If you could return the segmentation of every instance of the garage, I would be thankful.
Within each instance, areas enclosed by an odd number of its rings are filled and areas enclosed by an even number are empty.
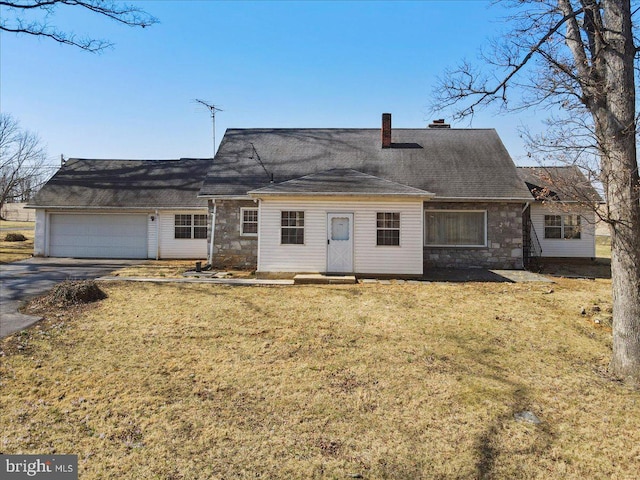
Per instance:
[[[49,257],[98,258],[147,258],[147,216],[143,214],[51,214],[49,223],[50,227],[49,236]]]

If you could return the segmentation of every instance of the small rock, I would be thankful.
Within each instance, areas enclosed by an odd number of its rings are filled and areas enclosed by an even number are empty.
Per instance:
[[[530,423],[534,424],[538,424],[542,423],[541,421],[533,412],[529,411],[524,411],[522,412],[516,413],[515,412],[514,417],[516,421]]]
[[[595,319],[594,322],[595,324],[599,324],[602,322],[598,319]]]
[[[601,308],[597,305],[595,305],[591,308],[592,312],[600,312],[601,310]]]

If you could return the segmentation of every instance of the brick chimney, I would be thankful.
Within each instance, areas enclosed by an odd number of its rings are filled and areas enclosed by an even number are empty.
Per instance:
[[[382,113],[382,126],[381,130],[382,148],[391,148],[391,113]]]
[[[451,128],[449,124],[445,123],[445,119],[437,119],[427,126],[430,128]]]

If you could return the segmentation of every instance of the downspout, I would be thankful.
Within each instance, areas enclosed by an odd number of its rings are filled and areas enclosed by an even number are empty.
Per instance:
[[[217,207],[216,202],[217,201],[213,200],[213,211],[211,215],[211,230],[209,250],[209,256],[208,261],[209,265],[213,265],[213,257],[214,247],[215,231],[216,215]]]
[[[260,264],[260,259],[261,253],[260,255],[261,247],[260,249],[262,235],[260,230],[261,218],[262,213],[261,210],[261,199],[257,199],[258,209],[258,229],[257,233],[258,237],[257,245],[256,266],[256,271],[258,271]]]
[[[159,242],[159,223],[160,225],[159,212],[157,208],[155,211],[155,220],[156,248],[156,252],[155,259],[159,261],[159,253],[160,249]]]

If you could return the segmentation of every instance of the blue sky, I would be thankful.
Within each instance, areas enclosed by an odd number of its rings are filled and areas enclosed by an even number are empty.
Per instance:
[[[150,158],[211,157],[211,123],[208,111],[193,100],[200,97],[224,109],[215,116],[218,143],[226,128],[275,127],[379,127],[381,112],[393,113],[393,127],[422,128],[432,119],[428,109],[433,84],[444,69],[464,58],[475,59],[480,47],[506,27],[498,20],[505,13],[484,0],[454,1],[305,1],[164,1],[135,2],[161,21],[147,30],[124,27],[100,17],[83,14],[76,9],[58,10],[52,21],[78,33],[111,40],[116,47],[98,55],[32,37],[3,34],[0,39],[0,108],[19,119],[23,127],[38,132],[55,165],[59,156],[93,158]],[[545,112],[505,116],[489,111],[477,115],[471,126],[496,128],[517,164],[528,164],[523,144],[516,131],[521,123],[537,128]],[[468,127],[467,121],[452,126]]]

